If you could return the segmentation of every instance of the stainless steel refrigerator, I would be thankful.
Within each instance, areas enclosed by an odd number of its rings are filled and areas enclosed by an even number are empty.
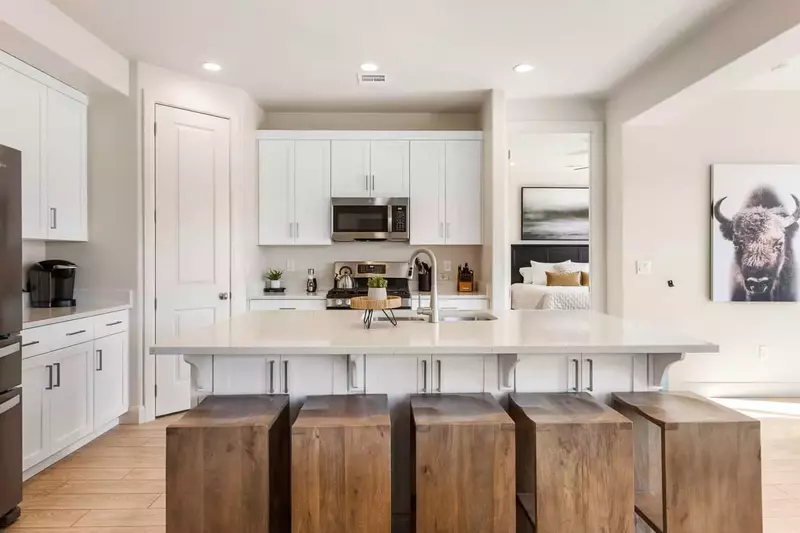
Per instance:
[[[22,381],[21,376],[22,282],[21,188],[21,151],[0,145],[0,528],[8,526],[20,516],[19,504],[22,500]]]

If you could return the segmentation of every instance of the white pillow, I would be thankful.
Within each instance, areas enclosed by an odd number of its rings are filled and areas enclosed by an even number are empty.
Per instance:
[[[532,279],[530,283],[537,285],[547,285],[547,279],[546,272],[551,271],[559,271],[558,268],[569,268],[568,265],[572,263],[570,260],[560,263],[542,263],[531,261],[532,275]]]
[[[563,263],[558,264],[553,267],[556,272],[583,272],[590,273],[589,267],[589,263],[577,263],[570,260]]]
[[[522,275],[524,284],[533,284],[534,274],[534,269],[531,267],[524,267],[519,269],[520,274]]]

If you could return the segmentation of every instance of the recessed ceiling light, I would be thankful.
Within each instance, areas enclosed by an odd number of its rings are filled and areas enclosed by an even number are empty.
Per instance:
[[[377,71],[379,68],[378,64],[368,62],[367,63],[363,63],[360,67],[361,70],[365,72],[373,72]]]
[[[513,67],[513,70],[518,73],[526,73],[530,72],[534,70],[533,66],[529,64],[524,63],[522,64],[518,64]]]
[[[211,62],[205,62],[202,66],[205,70],[213,72],[218,72],[222,70],[222,68],[219,64]]]

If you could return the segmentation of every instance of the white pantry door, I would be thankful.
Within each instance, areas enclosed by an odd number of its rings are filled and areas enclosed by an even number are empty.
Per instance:
[[[156,312],[156,343],[195,328],[207,326],[230,316],[230,173],[229,166],[230,144],[229,120],[157,104],[156,109],[155,173],[156,205]],[[190,369],[179,355],[158,355],[156,361],[156,416],[190,409]]]

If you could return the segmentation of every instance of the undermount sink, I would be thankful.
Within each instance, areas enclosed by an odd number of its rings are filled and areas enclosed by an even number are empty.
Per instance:
[[[440,315],[440,323],[445,322],[461,322],[490,321],[497,320],[497,317],[486,312],[463,312],[455,314]],[[407,316],[396,316],[397,322],[429,322],[429,317],[423,315],[419,315]],[[388,322],[391,320],[385,316],[375,316],[373,319],[374,322]]]

